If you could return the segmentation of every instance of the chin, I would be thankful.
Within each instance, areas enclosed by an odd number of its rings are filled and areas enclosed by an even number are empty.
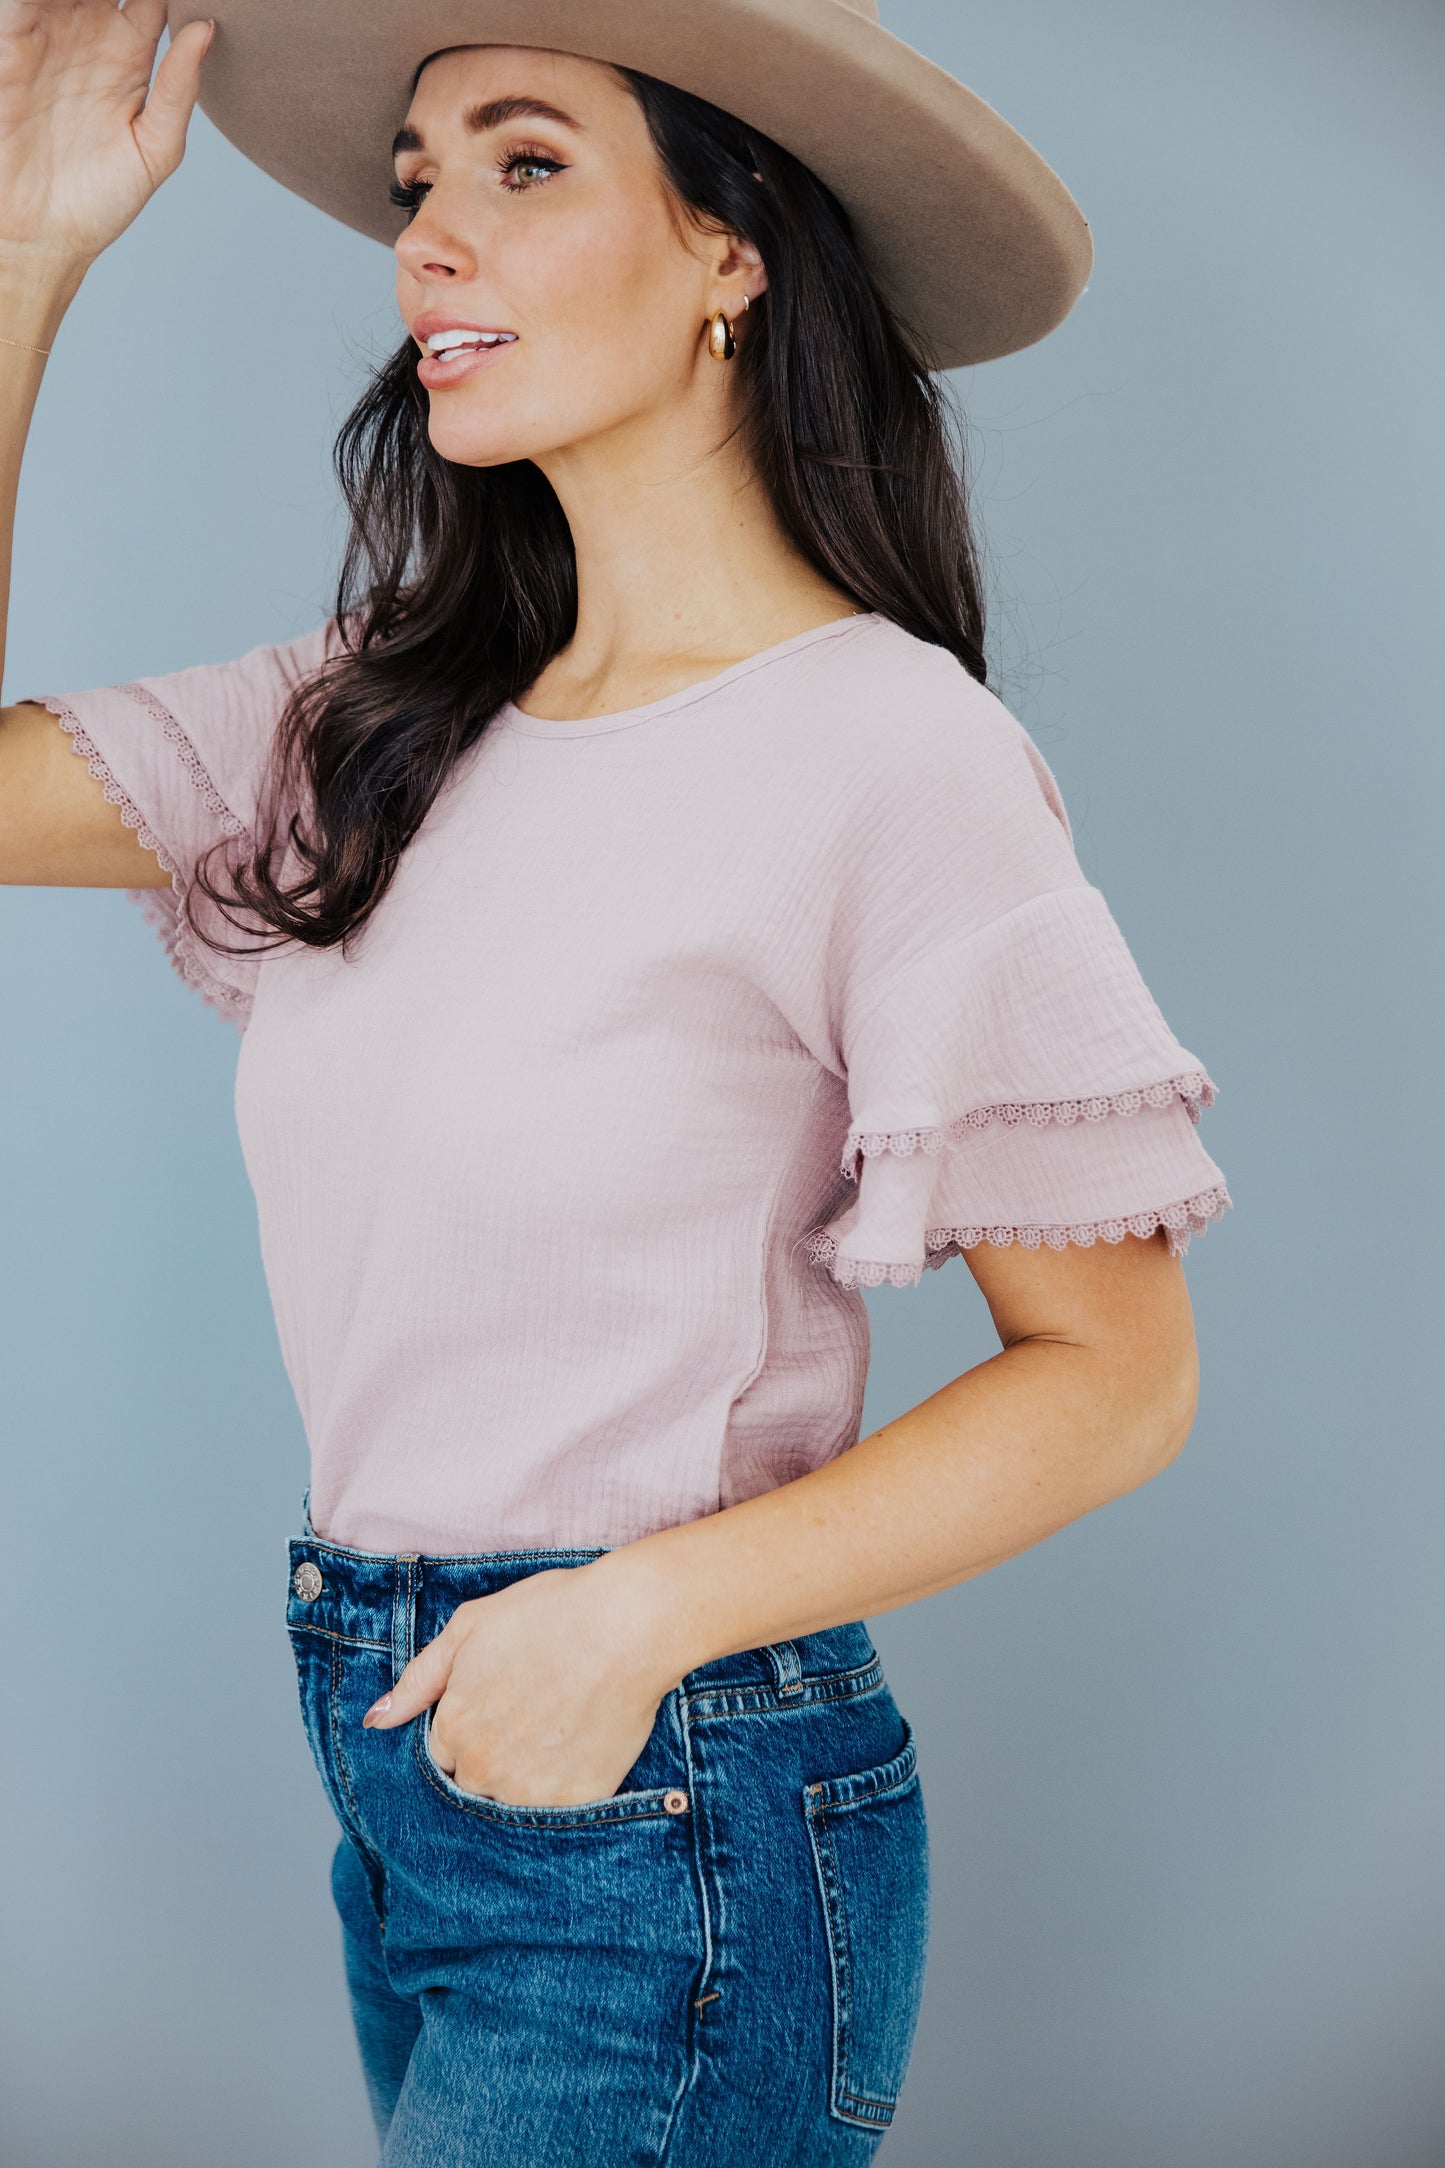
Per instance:
[[[429,426],[429,436],[432,447],[439,457],[455,465],[479,467],[497,466],[519,460],[527,455],[519,439],[512,432],[490,427],[467,426],[461,419],[450,420],[433,409]]]

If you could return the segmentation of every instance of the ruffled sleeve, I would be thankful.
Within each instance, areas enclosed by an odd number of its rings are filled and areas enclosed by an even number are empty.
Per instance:
[[[1175,1037],[1145,983],[1102,893],[1083,876],[1057,782],[1022,727],[989,692],[972,686],[877,791],[841,932],[836,1001],[850,1120],[841,1148],[842,1205],[806,1238],[807,1253],[848,1287],[907,1283],[980,1242],[1061,1248],[1165,1231],[1176,1255],[1231,1203],[1222,1172],[1198,1138],[1200,1116],[1218,1094],[1202,1060]]]
[[[212,935],[233,949],[242,938],[199,893],[193,900],[194,929],[182,910],[199,860],[217,844],[236,856],[248,856],[276,726],[292,687],[340,648],[337,621],[332,618],[289,642],[257,646],[233,661],[197,665],[169,674],[66,693],[29,692],[16,696],[50,709],[121,815],[171,876],[171,888],[128,890],[158,934],[178,974],[228,1019],[243,1026],[250,1012],[260,957],[221,953],[201,935]]]

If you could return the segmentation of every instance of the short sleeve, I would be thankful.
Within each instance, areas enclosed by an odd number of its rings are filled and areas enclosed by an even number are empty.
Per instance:
[[[1104,896],[1079,867],[1059,786],[1035,745],[1002,703],[959,671],[959,684],[876,784],[840,916],[834,1002],[850,1124],[842,1144],[840,1209],[804,1238],[808,1255],[846,1286],[902,1285],[982,1242],[1061,1248],[1165,1231],[1176,1255],[1233,1201],[1197,1130],[1218,1089],[1200,1058],[1175,1037],[1144,981]]]
[[[193,927],[182,910],[200,858],[220,844],[240,858],[249,855],[277,723],[293,687],[340,649],[337,620],[330,619],[288,642],[254,647],[233,661],[197,665],[164,675],[63,694],[30,692],[19,696],[50,709],[129,826],[171,876],[171,888],[128,891],[154,926],[180,976],[231,1021],[243,1027],[250,1010],[260,958],[217,951],[202,935],[211,934],[234,950],[242,937],[199,892],[192,900]]]

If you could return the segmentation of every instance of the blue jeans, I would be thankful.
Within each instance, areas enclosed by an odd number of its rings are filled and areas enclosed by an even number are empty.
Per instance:
[[[355,2027],[385,2168],[846,2168],[871,2161],[891,2119],[909,2059],[922,1990],[927,1932],[927,1837],[913,1743],[861,1623],[707,1663],[664,1699],[643,1752],[614,1796],[578,1807],[505,1805],[458,1788],[428,1752],[429,1713],[393,1730],[363,1730],[361,1716],[458,1605],[540,1569],[581,1564],[597,1552],[543,1551],[462,1557],[390,1556],[331,1545],[312,1534],[291,1542],[288,1622],[310,1744],[342,1833],[332,1869]]]

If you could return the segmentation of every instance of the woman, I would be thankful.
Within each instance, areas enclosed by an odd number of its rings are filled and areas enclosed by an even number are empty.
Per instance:
[[[986,684],[976,556],[932,369],[1025,345],[1064,315],[1089,268],[1088,232],[1061,183],[993,113],[842,0],[714,0],[548,10],[557,49],[503,42],[526,9],[451,7],[236,2],[217,33],[207,103],[240,146],[355,226],[393,235],[403,341],[345,424],[337,454],[353,525],[333,615],[302,638],[128,685],[20,699],[0,720],[0,872],[8,881],[123,886],[146,898],[182,974],[243,1027],[237,1106],[283,1345],[313,1452],[309,1513],[291,1549],[288,1615],[311,1744],[342,1830],[333,1874],[360,2047],[386,2163],[856,2163],[872,2156],[899,2098],[919,2006],[926,1934],[926,1839],[914,1748],[860,1620],[985,1571],[1161,1470],[1191,1429],[1198,1367],[1181,1254],[1230,1199],[1195,1129],[1216,1088],[1164,1023],[1073,843],[1049,768]],[[7,520],[42,362],[86,268],[179,162],[212,31],[180,12],[151,85],[162,0],[0,8],[0,327]],[[903,1283],[962,1254],[997,1325],[1002,1351],[860,1443],[869,1284]]]

